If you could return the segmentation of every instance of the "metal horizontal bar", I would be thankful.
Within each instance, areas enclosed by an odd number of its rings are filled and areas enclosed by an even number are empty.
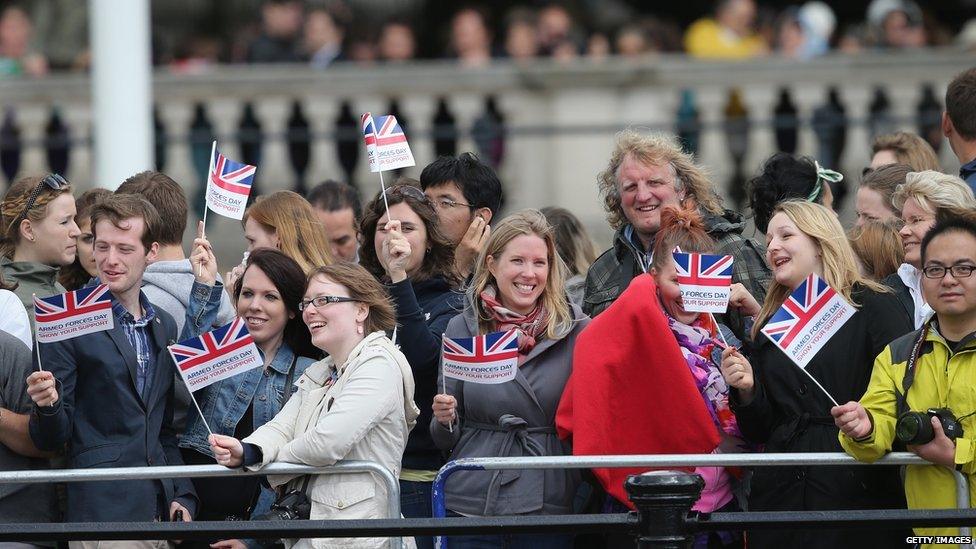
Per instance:
[[[887,510],[852,510],[785,512],[728,512],[705,514],[689,517],[688,521],[695,530],[714,530],[781,529],[825,527],[844,529],[877,528],[888,527],[892,528],[919,527],[959,527],[976,525],[976,509],[935,509],[917,510],[889,509]]]
[[[449,518],[300,521],[216,521],[181,523],[143,523],[120,522],[88,523],[4,524],[0,532],[0,541],[97,540],[174,539],[199,540],[224,537],[262,539],[269,538],[362,537],[403,537],[440,534],[452,535],[493,533],[606,532],[628,533],[636,530],[637,519],[635,514],[608,514],[604,515],[587,515],[483,517],[453,517]]]
[[[257,471],[251,471],[243,469],[232,469],[219,465],[164,466],[91,469],[35,470],[27,471],[0,471],[0,484],[19,484],[53,482],[72,482],[153,479],[253,476],[304,474],[322,474],[374,472],[382,475],[386,470],[376,463],[365,461],[350,460],[338,462],[332,466],[316,467],[296,464],[276,463],[270,464]]]
[[[860,462],[844,453],[836,452],[815,452],[811,453],[765,453],[719,454],[673,454],[618,456],[557,456],[497,458],[463,458],[447,463],[442,470],[450,468],[494,470],[507,469],[592,468],[651,467],[748,466],[815,466],[886,465],[933,465],[927,461],[910,452],[890,453],[874,463]]]

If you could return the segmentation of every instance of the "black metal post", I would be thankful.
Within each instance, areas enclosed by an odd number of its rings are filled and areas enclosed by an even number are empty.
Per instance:
[[[704,482],[699,475],[677,471],[655,471],[639,475],[633,475],[628,478],[625,485],[630,499],[637,508],[639,523],[637,534],[638,549],[688,549],[693,539],[694,527],[686,519],[691,508],[700,497]]]

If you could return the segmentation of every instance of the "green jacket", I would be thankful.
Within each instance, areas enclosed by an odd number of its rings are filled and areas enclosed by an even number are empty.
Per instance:
[[[626,237],[628,224],[616,231],[612,248],[603,253],[590,267],[586,277],[582,309],[589,317],[594,317],[608,308],[627,287],[632,279],[643,272],[640,257],[645,254]],[[715,253],[732,255],[734,259],[732,281],[743,284],[759,303],[763,302],[772,273],[766,263],[763,249],[755,240],[741,236],[745,224],[739,214],[726,209],[722,215],[703,213],[703,219],[709,235],[717,242]],[[721,323],[729,327],[741,341],[749,339],[744,318],[735,311],[724,315],[716,315]]]
[[[34,326],[34,315],[33,297],[34,293],[39,297],[45,297],[66,292],[65,288],[58,282],[59,268],[33,262],[14,262],[6,257],[0,257],[0,267],[4,281],[8,284],[13,284],[17,285],[12,291],[20,298],[30,318],[32,330]]]

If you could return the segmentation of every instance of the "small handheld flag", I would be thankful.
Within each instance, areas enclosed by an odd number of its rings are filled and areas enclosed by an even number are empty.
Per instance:
[[[112,296],[106,283],[44,298],[34,298],[37,343],[47,343],[65,340],[80,336],[114,328],[114,318],[112,312]]]
[[[257,167],[231,160],[219,152],[216,148],[216,141],[212,150],[211,166],[208,176],[208,183],[206,199],[207,209],[224,216],[238,220],[242,219]]]
[[[364,138],[371,172],[379,172],[413,166],[415,162],[405,135],[394,115],[386,115],[378,116],[374,119],[371,114],[367,112],[362,117]]]
[[[237,318],[230,323],[200,336],[188,339],[167,347],[181,376],[186,383],[188,388],[192,392],[250,369],[262,366],[263,362],[258,350],[242,319]]]
[[[679,285],[683,308],[689,312],[725,313],[728,306],[732,274],[733,256],[676,252],[672,253],[677,273],[677,281]]]
[[[836,402],[805,369],[808,363],[825,344],[857,312],[847,301],[816,274],[810,274],[787,298],[784,303],[773,315],[761,331],[816,383],[836,404]]]
[[[518,370],[518,333],[515,329],[504,332],[496,332],[468,338],[451,338],[444,336],[442,340],[442,368],[443,376],[468,382],[484,384],[497,384],[507,382],[515,378]]]

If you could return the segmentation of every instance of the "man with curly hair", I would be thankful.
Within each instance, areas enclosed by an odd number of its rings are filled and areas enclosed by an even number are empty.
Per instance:
[[[661,224],[661,211],[667,206],[697,208],[703,216],[709,233],[718,243],[717,253],[734,255],[733,283],[740,283],[761,303],[771,274],[761,247],[741,234],[745,225],[740,214],[724,208],[706,175],[681,148],[674,136],[663,134],[646,135],[628,130],[619,134],[607,167],[597,178],[609,224],[616,230],[613,246],[599,257],[590,268],[586,279],[583,308],[590,317],[600,314],[626,289],[632,279],[647,270],[655,236]],[[742,317],[733,312],[725,316],[725,322],[741,339],[747,331]]]

